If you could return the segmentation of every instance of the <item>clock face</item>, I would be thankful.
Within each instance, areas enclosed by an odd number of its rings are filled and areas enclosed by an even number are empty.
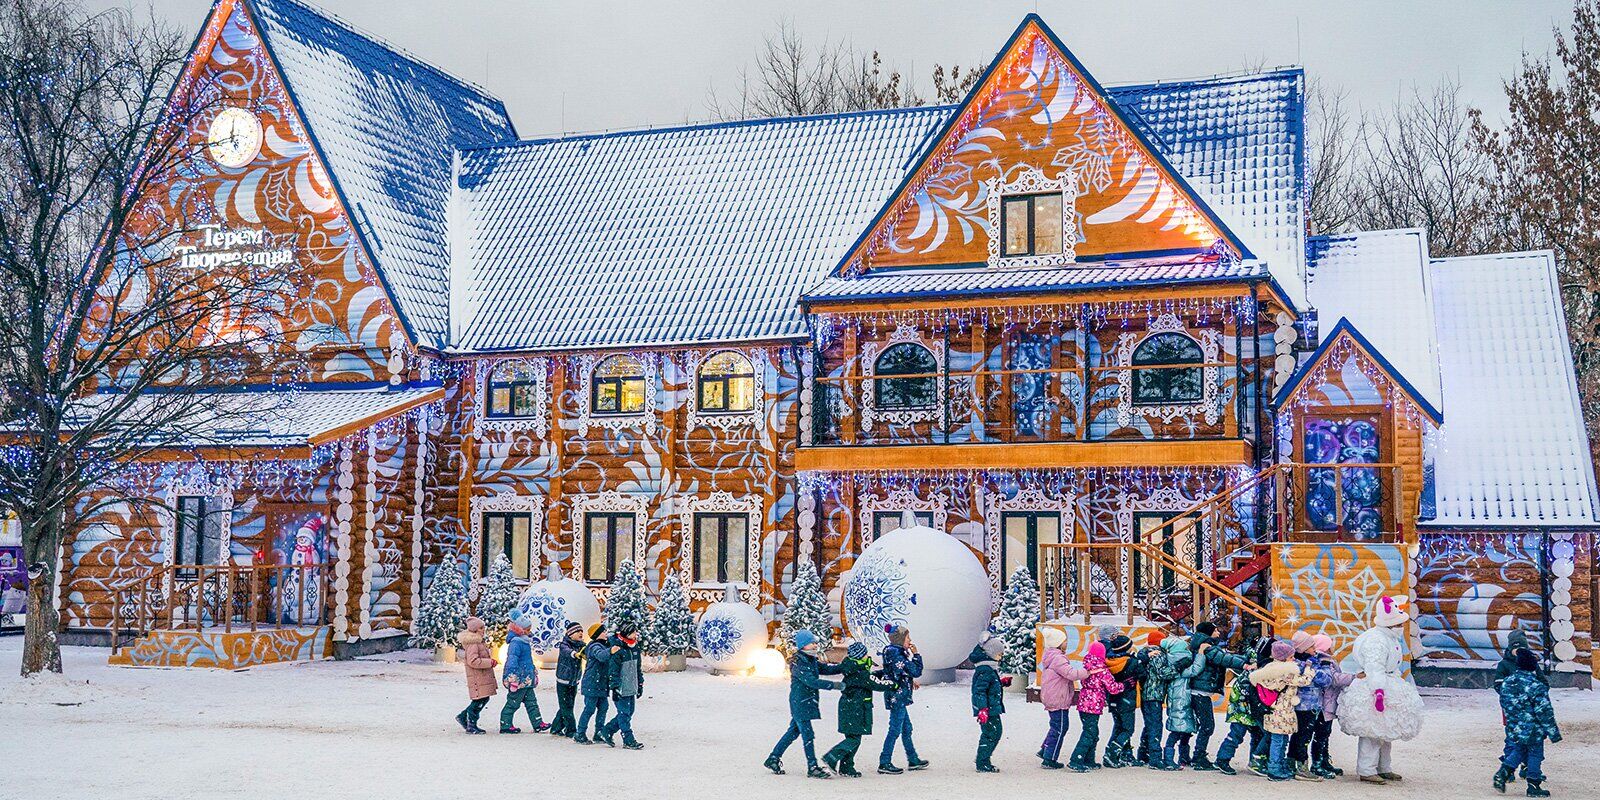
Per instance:
[[[207,148],[213,160],[223,167],[238,168],[250,163],[259,153],[262,141],[262,127],[256,116],[242,108],[228,107],[223,109],[212,119],[208,132]]]

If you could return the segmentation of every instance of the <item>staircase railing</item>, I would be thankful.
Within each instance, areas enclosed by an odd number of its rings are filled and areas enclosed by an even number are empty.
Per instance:
[[[216,565],[192,564],[161,565],[112,589],[110,636],[114,653],[120,651],[123,636],[129,634],[136,638],[155,630],[186,630],[255,631],[262,626],[317,626],[328,622],[328,564],[281,565],[233,564]]]

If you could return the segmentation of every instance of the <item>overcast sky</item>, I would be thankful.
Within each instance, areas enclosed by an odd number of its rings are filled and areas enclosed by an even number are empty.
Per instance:
[[[1103,83],[1190,78],[1237,71],[1244,66],[1302,64],[1313,78],[1344,89],[1362,107],[1379,108],[1415,86],[1430,87],[1447,75],[1460,81],[1466,100],[1498,117],[1505,106],[1500,82],[1516,68],[1524,51],[1542,55],[1553,51],[1552,27],[1571,25],[1571,0],[1213,0],[742,0],[673,0],[593,2],[585,0],[322,0],[316,4],[355,25],[485,88],[505,101],[522,136],[675,123],[706,118],[709,91],[734,92],[738,70],[749,63],[764,36],[786,19],[809,41],[847,40],[860,50],[879,50],[888,64],[914,74],[925,91],[934,63],[987,64],[1023,15],[1035,9]],[[147,7],[188,31],[197,30],[211,4],[208,0],[86,0],[90,5]]]

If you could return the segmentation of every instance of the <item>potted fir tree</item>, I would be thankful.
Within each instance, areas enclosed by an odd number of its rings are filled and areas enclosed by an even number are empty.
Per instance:
[[[1031,573],[1024,567],[1019,567],[1009,578],[998,613],[992,626],[993,631],[1005,641],[1005,652],[1000,665],[1001,671],[1014,676],[1008,691],[1025,694],[1036,668],[1036,629],[1040,620],[1039,609],[1040,598],[1037,585]]]
[[[662,588],[647,644],[647,650],[652,654],[664,657],[664,671],[678,672],[685,670],[685,654],[692,644],[693,634],[693,619],[690,609],[688,596],[678,575],[674,572],[666,580]]]
[[[435,661],[452,663],[456,661],[456,636],[464,628],[467,609],[465,592],[458,566],[453,560],[448,560],[436,569],[424,593],[408,646],[433,650]]]

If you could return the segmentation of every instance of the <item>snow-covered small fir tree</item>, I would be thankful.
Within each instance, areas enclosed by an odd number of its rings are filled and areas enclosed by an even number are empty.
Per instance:
[[[792,649],[793,637],[799,630],[809,630],[823,642],[831,641],[832,634],[832,615],[821,587],[820,579],[814,564],[808,561],[801,563],[791,588],[779,632],[780,646],[786,651]]]
[[[478,593],[476,614],[485,624],[489,643],[494,647],[505,642],[511,615],[517,607],[521,591],[509,560],[504,553],[500,553],[493,561],[488,575]]]
[[[437,568],[423,595],[414,626],[413,633],[408,642],[409,646],[431,649],[441,645],[455,646],[458,633],[464,629],[467,612],[467,602],[460,572],[454,559],[448,559]]]
[[[642,636],[650,631],[650,614],[643,573],[631,560],[624,560],[619,566],[604,606],[604,622],[607,632],[614,634],[630,627]]]
[[[1000,665],[1003,672],[1016,675],[1027,675],[1036,669],[1035,639],[1037,625],[1040,621],[1039,608],[1040,599],[1038,585],[1026,567],[1019,567],[1010,577],[1002,598],[1001,606],[991,628],[1005,643],[1005,652]]]
[[[646,651],[654,655],[681,655],[689,649],[693,642],[694,623],[688,596],[677,573],[671,573],[663,585],[646,645]]]

